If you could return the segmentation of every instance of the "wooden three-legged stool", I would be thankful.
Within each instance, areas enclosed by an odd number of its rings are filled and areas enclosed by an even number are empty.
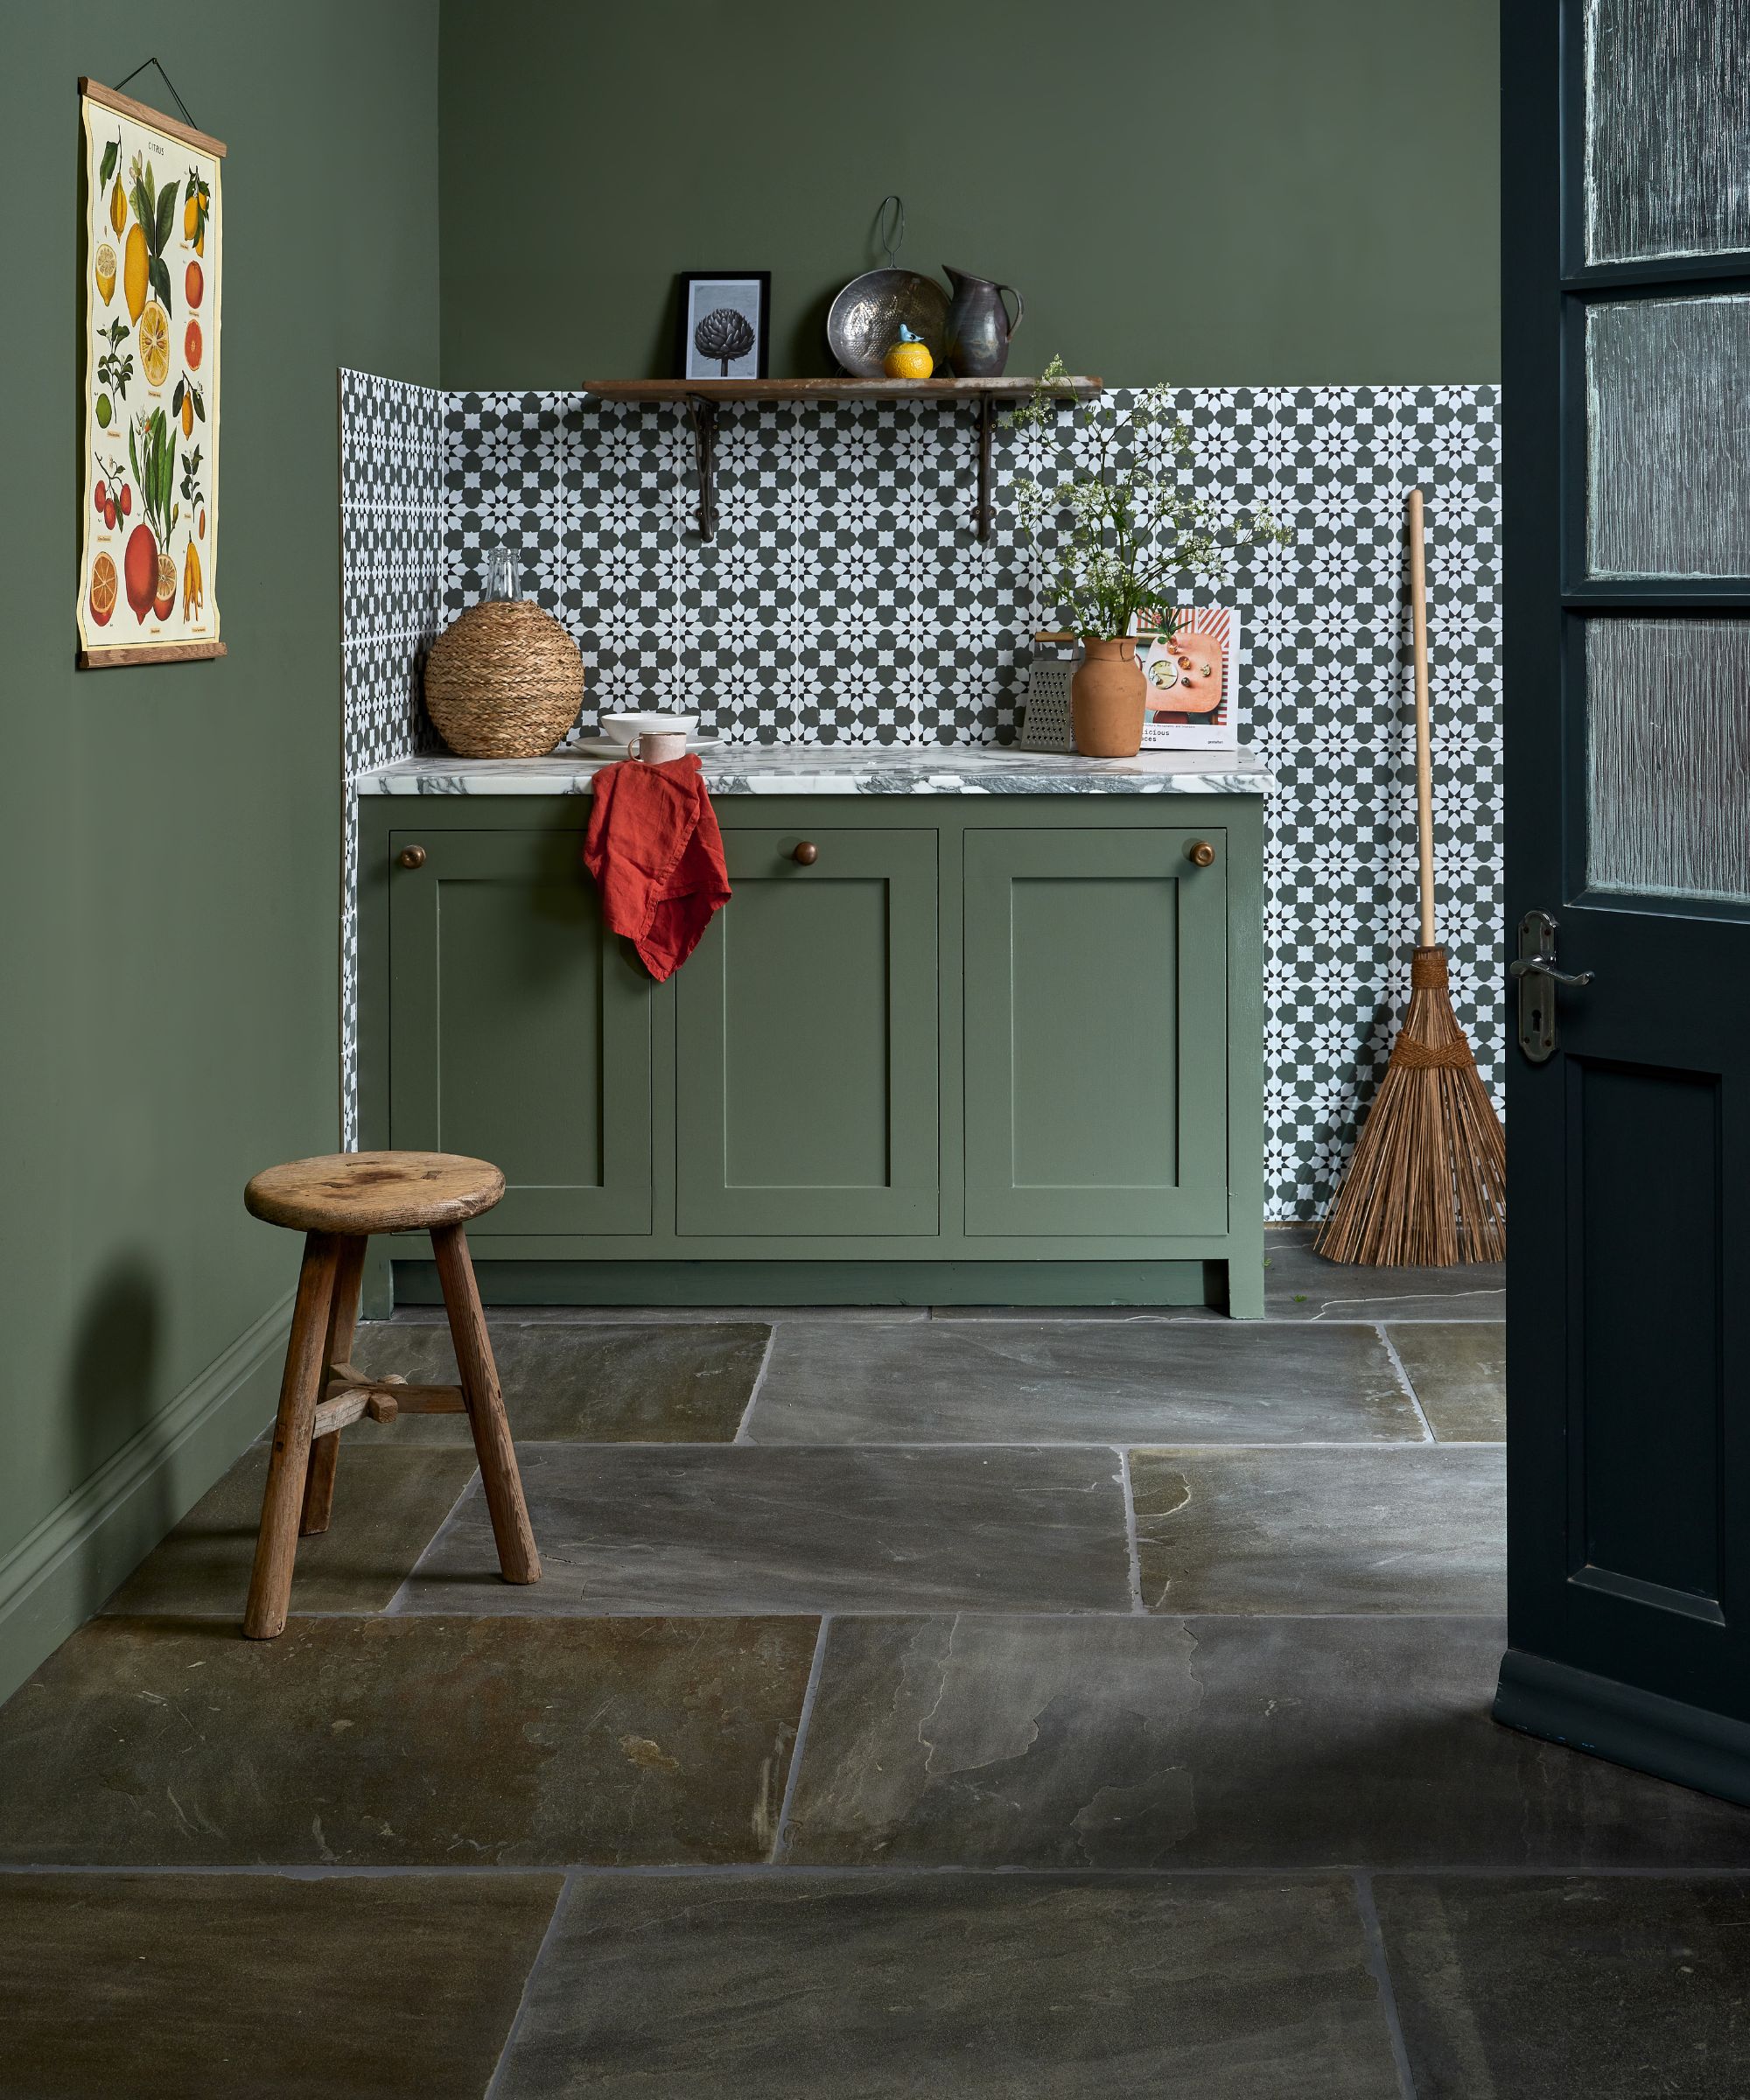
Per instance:
[[[251,1639],[273,1639],[285,1626],[298,1536],[328,1529],[341,1430],[365,1416],[392,1422],[399,1412],[467,1412],[501,1569],[511,1584],[531,1584],[539,1579],[540,1565],[465,1232],[465,1222],[492,1208],[505,1193],[501,1171],[483,1160],[439,1153],[378,1151],[313,1158],[268,1169],[248,1181],[244,1202],[255,1217],[306,1234],[243,1629]],[[461,1381],[459,1387],[412,1385],[393,1376],[374,1381],[350,1365],[366,1245],[372,1233],[430,1231]]]

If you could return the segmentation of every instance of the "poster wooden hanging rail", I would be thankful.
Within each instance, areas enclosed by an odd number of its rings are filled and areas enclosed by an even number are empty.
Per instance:
[[[119,92],[81,75],[78,82],[79,94],[218,158],[226,158],[227,149],[222,142]]]

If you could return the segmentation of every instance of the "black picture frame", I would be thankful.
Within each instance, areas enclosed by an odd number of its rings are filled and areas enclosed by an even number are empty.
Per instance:
[[[677,275],[676,376],[682,379],[764,379],[769,376],[770,322],[770,272],[760,270],[684,271]],[[712,312],[724,311],[737,314],[754,328],[756,340],[751,349],[739,349],[726,356],[720,351],[703,353],[695,343],[697,328]],[[696,286],[734,288],[736,298],[702,307],[695,294]],[[755,360],[755,370],[746,369],[750,356]],[[724,347],[735,339],[732,334],[724,340]],[[706,368],[740,366],[741,369]]]

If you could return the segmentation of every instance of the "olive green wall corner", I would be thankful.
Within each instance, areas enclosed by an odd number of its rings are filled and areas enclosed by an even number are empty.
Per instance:
[[[0,1254],[0,1615],[18,1606],[18,1638],[0,1641],[0,1690],[56,1642],[262,1424],[298,1248],[242,1214],[242,1182],[259,1165],[338,1144],[338,904],[340,809],[336,367],[345,363],[430,382],[438,372],[436,0],[302,0],[296,9],[166,0],[148,13],[115,0],[8,11],[0,93],[7,216],[7,480],[0,523],[5,617],[0,659],[0,1096],[6,1193]],[[77,673],[72,666],[81,474],[77,357],[83,325],[77,76],[114,82],[157,52],[200,124],[226,141],[221,513],[218,588],[228,655],[218,662]],[[129,91],[171,108],[157,74]]]
[[[822,332],[827,303],[844,281],[883,260],[872,225],[883,193],[900,192],[909,217],[903,262],[933,274],[944,263],[1018,284],[1028,303],[1012,368],[1036,372],[1050,354],[1123,383],[1224,384],[1479,382],[1498,377],[1497,0],[1096,0],[1070,10],[1040,0],[956,7],[915,0],[834,10],[796,0],[661,0],[633,8],[528,0],[509,18],[495,0],[441,0],[442,382],[450,388],[572,388],[587,377],[673,375],[677,270],[767,268],[773,272],[774,376],[830,373]]]

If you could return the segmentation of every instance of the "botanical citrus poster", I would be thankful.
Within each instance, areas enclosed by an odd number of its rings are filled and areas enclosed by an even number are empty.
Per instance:
[[[80,80],[87,198],[84,251],[83,528],[77,613],[80,668],[223,654],[216,593],[222,144],[106,88]]]

